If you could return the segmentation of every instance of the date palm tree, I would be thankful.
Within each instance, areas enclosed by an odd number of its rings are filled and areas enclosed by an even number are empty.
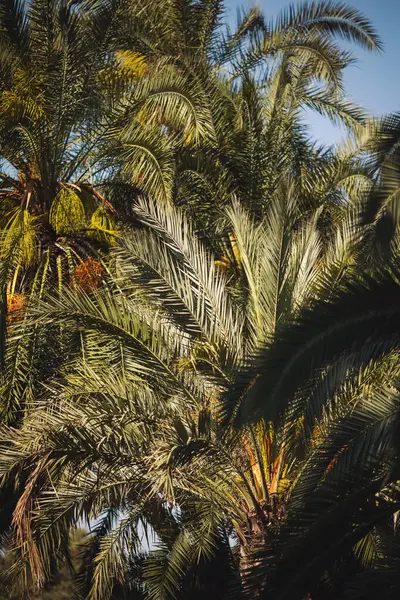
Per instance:
[[[343,71],[355,58],[341,49],[338,39],[344,38],[370,51],[379,51],[381,42],[370,22],[357,11],[341,3],[327,2],[305,4],[281,13],[275,21],[268,23],[258,8],[241,15],[236,30],[223,32],[224,3],[218,0],[159,3],[148,0],[144,2],[129,2],[116,53],[116,69],[135,81],[128,89],[125,104],[121,105],[120,120],[108,141],[110,158],[115,170],[116,196],[121,193],[121,185],[131,182],[143,192],[164,201],[170,199],[188,209],[204,235],[211,229],[234,193],[252,212],[259,212],[286,173],[297,171],[301,178],[309,171],[322,174],[331,182],[335,164],[326,153],[308,143],[302,116],[307,107],[344,124],[352,131],[365,121],[364,111],[346,99],[343,90]]]
[[[23,321],[27,306],[38,301],[50,286],[61,292],[64,287],[71,284],[95,285],[103,271],[97,259],[87,258],[112,243],[113,228],[113,208],[95,188],[96,160],[94,150],[107,125],[104,121],[104,83],[101,79],[101,71],[106,63],[107,51],[104,36],[111,35],[115,24],[112,7],[106,3],[94,3],[85,7],[62,0],[35,0],[29,3],[14,1],[0,2],[0,155],[3,171],[0,175],[0,198],[1,206],[0,227],[1,293],[0,362],[13,370],[13,376],[6,380],[1,374],[2,418],[13,420],[16,416],[12,409],[23,407],[41,377],[40,373],[53,369],[57,336],[39,358],[37,353],[36,336],[21,339],[14,353],[4,353],[8,324],[16,320]]]
[[[287,521],[282,529],[280,538],[272,552],[259,559],[258,586],[263,580],[265,597],[289,598],[311,592],[311,598],[328,597],[337,583],[343,586],[346,579],[350,581],[350,589],[345,597],[374,597],[378,585],[384,586],[389,598],[399,594],[394,570],[398,554],[397,540],[387,536],[390,517],[396,529],[399,502],[398,489],[399,467],[398,458],[399,397],[398,380],[398,305],[399,286],[398,271],[394,266],[391,272],[373,277],[366,273],[357,284],[350,280],[339,293],[334,293],[330,303],[320,301],[301,315],[297,321],[282,328],[279,335],[255,361],[253,374],[241,378],[232,398],[241,392],[242,404],[235,417],[242,425],[262,417],[278,427],[284,414],[287,433],[286,444],[290,447],[300,418],[302,425],[302,444],[306,445],[317,434],[320,438],[304,467],[308,477],[299,477],[294,486]],[[348,552],[355,543],[357,559],[374,565],[376,576],[355,577],[349,566]],[[322,435],[315,424],[322,420],[324,431]],[[338,554],[342,553],[342,565],[337,563]]]
[[[113,209],[96,188],[96,160],[94,150],[105,129],[102,93],[106,85],[101,80],[101,70],[106,63],[107,51],[105,38],[115,27],[112,7],[106,3],[92,3],[84,8],[77,3],[60,0],[4,1],[0,2],[0,190],[0,416],[2,422],[17,424],[36,389],[56,366],[62,347],[60,330],[50,330],[40,338],[38,329],[34,328],[14,342],[9,339],[10,325],[15,322],[26,323],[26,312],[29,305],[34,304],[50,289],[57,289],[59,294],[68,285],[96,285],[103,269],[96,258],[87,259],[97,251],[105,250],[112,239]],[[0,514],[0,530],[6,530],[13,509],[14,495],[9,487],[2,498]]]
[[[275,198],[263,220],[257,224],[237,201],[226,215],[234,234],[238,276],[230,281],[194,234],[190,225],[179,211],[141,200],[134,209],[143,229],[126,231],[114,253],[113,275],[105,287],[87,293],[74,289],[45,303],[34,315],[37,326],[64,326],[69,355],[60,373],[34,400],[19,430],[3,430],[0,467],[5,481],[19,472],[25,483],[14,513],[15,548],[39,586],[50,577],[65,534],[83,518],[97,523],[86,553],[92,572],[90,598],[108,598],[116,583],[129,585],[130,564],[143,550],[143,539],[152,539],[158,549],[147,551],[141,583],[147,598],[179,596],[197,563],[207,562],[219,549],[227,561],[229,573],[236,573],[236,587],[243,590],[253,584],[252,573],[264,558],[262,553],[284,540],[293,509],[300,512],[303,503],[327,501],[317,483],[328,478],[342,487],[346,485],[345,447],[355,444],[354,459],[360,462],[360,481],[354,481],[353,508],[362,519],[368,496],[362,495],[364,478],[371,473],[370,456],[375,449],[380,476],[370,484],[373,495],[380,491],[379,518],[395,507],[386,463],[389,446],[379,447],[379,430],[390,436],[390,421],[380,421],[396,400],[395,389],[384,390],[381,381],[395,383],[398,366],[390,353],[373,357],[380,362],[361,371],[354,356],[338,370],[347,381],[329,410],[329,383],[312,388],[307,410],[299,410],[300,397],[275,413],[237,429],[231,425],[243,414],[247,401],[240,390],[251,375],[261,382],[266,376],[264,362],[257,378],[248,365],[266,344],[282,344],[294,318],[316,318],[322,310],[334,312],[332,301],[346,293],[347,278],[356,278],[357,261],[363,247],[356,207],[346,207],[336,219],[334,239],[323,245],[318,226],[319,208],[311,215],[301,215],[293,187],[285,196]],[[364,555],[374,516],[365,528],[352,525],[351,545],[331,550],[335,561]],[[312,366],[325,358],[318,343],[318,353],[303,363]],[[371,427],[376,433],[363,453],[365,436]],[[323,574],[317,571],[310,585],[315,587]],[[16,339],[20,324],[13,324]],[[329,559],[321,565],[329,570]]]

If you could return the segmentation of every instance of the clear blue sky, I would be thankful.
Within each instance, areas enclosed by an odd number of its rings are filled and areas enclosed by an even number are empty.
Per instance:
[[[345,78],[347,95],[373,113],[378,114],[400,111],[400,0],[349,0],[351,4],[370,18],[384,42],[384,53],[379,55],[367,53],[356,47],[352,48],[360,59],[357,64],[348,68]],[[283,8],[292,2],[285,0],[260,0],[253,2],[246,0],[226,0],[226,7],[230,17],[236,21],[236,9],[240,6],[248,7],[257,4],[261,6],[267,16],[274,16]],[[318,139],[326,143],[333,143],[341,138],[341,133],[326,120],[313,114],[309,118],[313,134]],[[296,0],[291,3],[297,4]]]

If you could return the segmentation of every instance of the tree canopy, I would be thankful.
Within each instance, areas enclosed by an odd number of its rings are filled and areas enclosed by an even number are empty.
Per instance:
[[[0,529],[6,597],[157,600],[273,598],[277,600],[373,599],[385,589],[385,599],[398,598],[400,448],[399,357],[399,119],[397,114],[378,120],[347,98],[343,74],[356,58],[348,47],[380,52],[384,46],[372,23],[354,7],[333,0],[306,2],[288,8],[272,21],[257,8],[240,11],[236,28],[228,28],[223,0],[0,0],[0,252]],[[343,127],[345,138],[335,148],[322,145],[310,138],[305,109],[315,111]]]

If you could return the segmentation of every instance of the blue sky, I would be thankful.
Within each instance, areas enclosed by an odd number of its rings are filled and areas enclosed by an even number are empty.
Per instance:
[[[349,0],[351,4],[370,18],[384,42],[384,53],[380,55],[372,55],[354,47],[359,60],[356,65],[349,67],[345,79],[348,96],[359,103],[374,114],[379,114],[400,111],[400,0]],[[323,118],[311,114],[309,120],[313,134],[318,139],[326,143],[334,143],[340,139],[341,133]],[[257,4],[262,7],[266,16],[275,16],[281,8],[286,6],[291,2],[284,0],[258,0]],[[247,0],[226,0],[226,7],[230,17],[236,19],[236,7],[241,6],[248,7],[256,4]]]

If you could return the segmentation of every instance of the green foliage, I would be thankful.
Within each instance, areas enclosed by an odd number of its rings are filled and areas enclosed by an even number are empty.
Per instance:
[[[225,3],[220,0],[108,0],[33,0],[28,4],[0,0],[0,154],[10,172],[0,174],[1,272],[0,472],[2,491],[11,498],[4,512],[3,545],[13,556],[12,580],[26,593],[104,600],[122,598],[161,600],[213,598],[368,598],[382,580],[390,597],[396,597],[397,537],[391,534],[391,524],[397,524],[399,503],[398,220],[397,216],[398,126],[394,117],[377,124],[345,96],[342,74],[355,58],[341,47],[343,39],[370,51],[381,51],[381,41],[367,18],[340,1],[312,2],[290,7],[269,23],[257,7],[239,15],[237,30],[223,29]],[[350,137],[337,149],[320,147],[309,139],[303,108],[310,108],[345,126]],[[70,534],[85,521],[91,532],[80,545],[73,582],[65,567],[71,560]],[[16,311],[11,299],[22,301]]]
[[[343,237],[343,222],[337,221],[338,234],[324,248],[317,229],[320,210],[301,218],[302,227],[292,227],[298,205],[277,205],[257,224],[237,202],[226,214],[237,243],[236,259],[241,269],[233,298],[225,274],[217,271],[210,257],[181,212],[141,200],[134,209],[143,229],[126,229],[110,265],[108,285],[89,296],[76,289],[48,299],[36,312],[39,327],[60,326],[70,335],[84,331],[64,368],[33,403],[19,431],[9,431],[1,450],[0,472],[8,479],[16,468],[25,470],[31,483],[16,505],[16,535],[28,528],[32,546],[23,557],[39,580],[45,582],[50,572],[49,556],[60,549],[60,539],[80,515],[99,520],[110,509],[120,516],[104,523],[92,556],[91,598],[110,598],[115,584],[129,587],[129,563],[140,551],[145,533],[156,536],[157,550],[146,555],[141,579],[146,597],[161,598],[184,594],[186,574],[203,561],[209,562],[229,531],[236,546],[230,568],[243,573],[235,588],[252,586],[259,569],[252,553],[264,548],[268,557],[286,555],[284,535],[298,536],[306,579],[297,581],[298,590],[309,580],[316,586],[322,574],[313,562],[318,543],[325,543],[325,527],[333,527],[340,504],[349,502],[349,517],[337,531],[336,549],[323,565],[358,553],[365,532],[354,515],[358,509],[364,524],[387,518],[396,508],[383,499],[396,480],[389,477],[395,456],[392,445],[398,407],[396,389],[380,389],[383,372],[394,387],[399,365],[381,361],[394,346],[370,344],[373,352],[358,353],[356,345],[332,380],[329,366],[336,351],[324,340],[325,354],[318,345],[317,353],[306,336],[307,364],[330,377],[319,389],[301,362],[299,385],[293,375],[283,383],[302,389],[307,381],[304,403],[310,400],[310,380],[315,387],[313,403],[303,408],[301,395],[286,389],[274,428],[263,421],[236,431],[227,423],[241,416],[249,401],[234,385],[230,396],[220,397],[236,378],[253,377],[261,384],[269,372],[262,361],[255,376],[249,364],[272,337],[278,348],[293,329],[292,319],[301,319],[294,329],[300,356],[300,332],[312,337],[311,319],[323,322],[330,332],[327,315],[335,316],[342,296],[349,306],[344,323],[350,327],[349,311],[359,311],[358,294],[348,295],[344,265],[353,265],[360,242],[359,236]],[[37,503],[37,522],[27,520],[25,503]],[[369,515],[369,500],[382,492],[382,511],[376,506]],[[309,567],[303,540],[313,539]],[[358,465],[359,474],[349,490],[348,476]],[[279,582],[280,563],[268,567]],[[330,522],[320,507],[329,504]],[[281,377],[285,369],[277,366],[272,373]],[[352,545],[341,540],[351,532]],[[376,283],[377,302],[383,284]],[[359,294],[369,294],[361,282]],[[376,297],[371,293],[368,300],[372,306]]]

